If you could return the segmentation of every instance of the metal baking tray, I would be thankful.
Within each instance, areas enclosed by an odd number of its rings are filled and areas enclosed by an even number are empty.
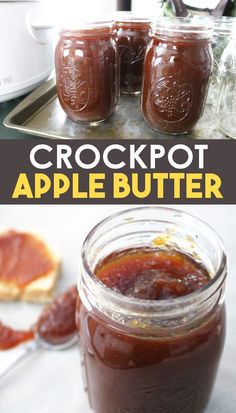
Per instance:
[[[8,114],[4,121],[4,126],[33,135],[46,138],[67,139],[131,139],[141,139],[173,138],[173,136],[159,133],[153,130],[146,125],[140,111],[140,98],[131,96],[121,96],[117,107],[113,116],[107,121],[97,126],[92,127],[71,121],[66,115],[62,109],[58,100],[57,95],[55,80],[51,79],[38,88],[24,99]],[[199,139],[223,139],[227,137],[217,130],[215,118],[211,107],[206,105],[203,116],[193,130],[189,134],[181,136]]]

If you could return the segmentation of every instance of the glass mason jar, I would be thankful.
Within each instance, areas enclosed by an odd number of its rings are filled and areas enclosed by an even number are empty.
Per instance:
[[[229,42],[232,29],[236,23],[236,17],[231,17],[224,16],[214,19],[214,28],[212,45],[213,57],[213,69],[207,99],[207,103],[215,106],[216,102],[218,98],[218,72],[220,60],[223,53]]]
[[[118,78],[118,51],[115,39],[115,35],[114,22],[109,20],[104,21],[87,22],[75,29],[66,30],[62,30],[60,34],[60,38],[55,51],[55,60],[56,76],[58,96],[61,106],[70,119],[88,124],[98,123],[108,119],[113,113],[116,107],[118,100],[119,89]]]
[[[145,207],[132,209],[113,215],[96,226],[89,234],[83,245],[81,275],[78,283],[79,297],[76,313],[77,324],[80,337],[80,347],[85,384],[91,407],[97,413],[152,413],[156,412],[181,413],[202,413],[208,403],[214,384],[224,344],[225,334],[225,319],[224,296],[227,260],[223,245],[216,233],[207,224],[188,214],[177,210],[158,207]],[[174,249],[183,252],[204,265],[209,272],[211,279],[208,284],[191,294],[173,299],[151,301],[125,296],[105,286],[95,275],[95,269],[98,263],[111,254],[132,248],[153,247],[153,240],[162,249]]]
[[[131,12],[118,12],[116,15],[115,23],[117,31],[117,41],[119,53],[120,71],[120,90],[122,94],[139,94],[141,91],[143,72],[143,65],[146,48],[150,40],[149,33],[151,19],[147,18],[139,17]]]
[[[163,18],[152,24],[151,41],[147,49],[144,66],[144,76],[142,92],[142,100],[141,105],[144,118],[150,127],[160,132],[171,134],[182,134],[187,132],[193,128],[201,116],[204,106],[207,93],[212,66],[211,36],[212,34],[211,24],[208,19],[200,18]]]
[[[218,125],[220,130],[228,136],[232,138],[236,139],[236,72],[236,30],[231,34],[231,39],[228,45],[222,55],[219,67],[218,76],[218,84],[219,92],[217,108],[216,113]]]

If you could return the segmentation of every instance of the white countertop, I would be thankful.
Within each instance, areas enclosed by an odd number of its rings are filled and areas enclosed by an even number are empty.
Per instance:
[[[87,399],[82,387],[78,349],[76,348],[60,353],[42,351],[16,368],[0,385],[0,413],[90,413],[87,403]],[[99,206],[0,206],[0,226],[4,228],[14,228],[33,231],[41,234],[59,249],[61,253],[63,263],[62,276],[58,286],[58,291],[62,291],[76,281],[78,274],[78,262],[81,244],[88,231],[103,218],[112,213],[128,207],[121,206]],[[224,240],[229,256],[230,262],[227,293],[228,329],[225,349],[216,385],[212,399],[206,413],[236,413],[236,407],[236,248],[236,206],[184,206],[178,209],[186,210],[200,217],[214,227]],[[20,328],[26,328],[36,320],[41,308],[40,306],[21,303],[0,303],[0,320],[8,324]],[[0,353],[0,369],[4,364],[18,349]]]

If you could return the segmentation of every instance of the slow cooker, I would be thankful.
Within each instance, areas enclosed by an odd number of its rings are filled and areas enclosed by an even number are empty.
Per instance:
[[[31,91],[45,80],[51,72],[53,67],[53,57],[51,36],[52,28],[42,17],[40,0],[0,0],[0,50],[1,54],[0,65],[0,102],[6,101],[20,96]]]

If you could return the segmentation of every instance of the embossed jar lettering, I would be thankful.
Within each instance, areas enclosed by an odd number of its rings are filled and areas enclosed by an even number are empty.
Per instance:
[[[117,104],[119,87],[118,82],[118,51],[115,39],[115,33],[113,21],[106,21],[104,22],[87,22],[80,28],[72,30],[62,30],[55,54],[55,61],[58,97],[63,109],[71,120],[92,124],[101,122],[109,118],[113,113]]]
[[[144,118],[150,127],[164,133],[175,134],[185,133],[193,128],[201,116],[204,108],[212,66],[212,57],[210,41],[212,32],[209,21],[205,19],[171,19],[165,18],[152,25],[151,35],[152,39],[147,51],[144,64],[144,78],[142,92],[142,101],[141,105]]]

